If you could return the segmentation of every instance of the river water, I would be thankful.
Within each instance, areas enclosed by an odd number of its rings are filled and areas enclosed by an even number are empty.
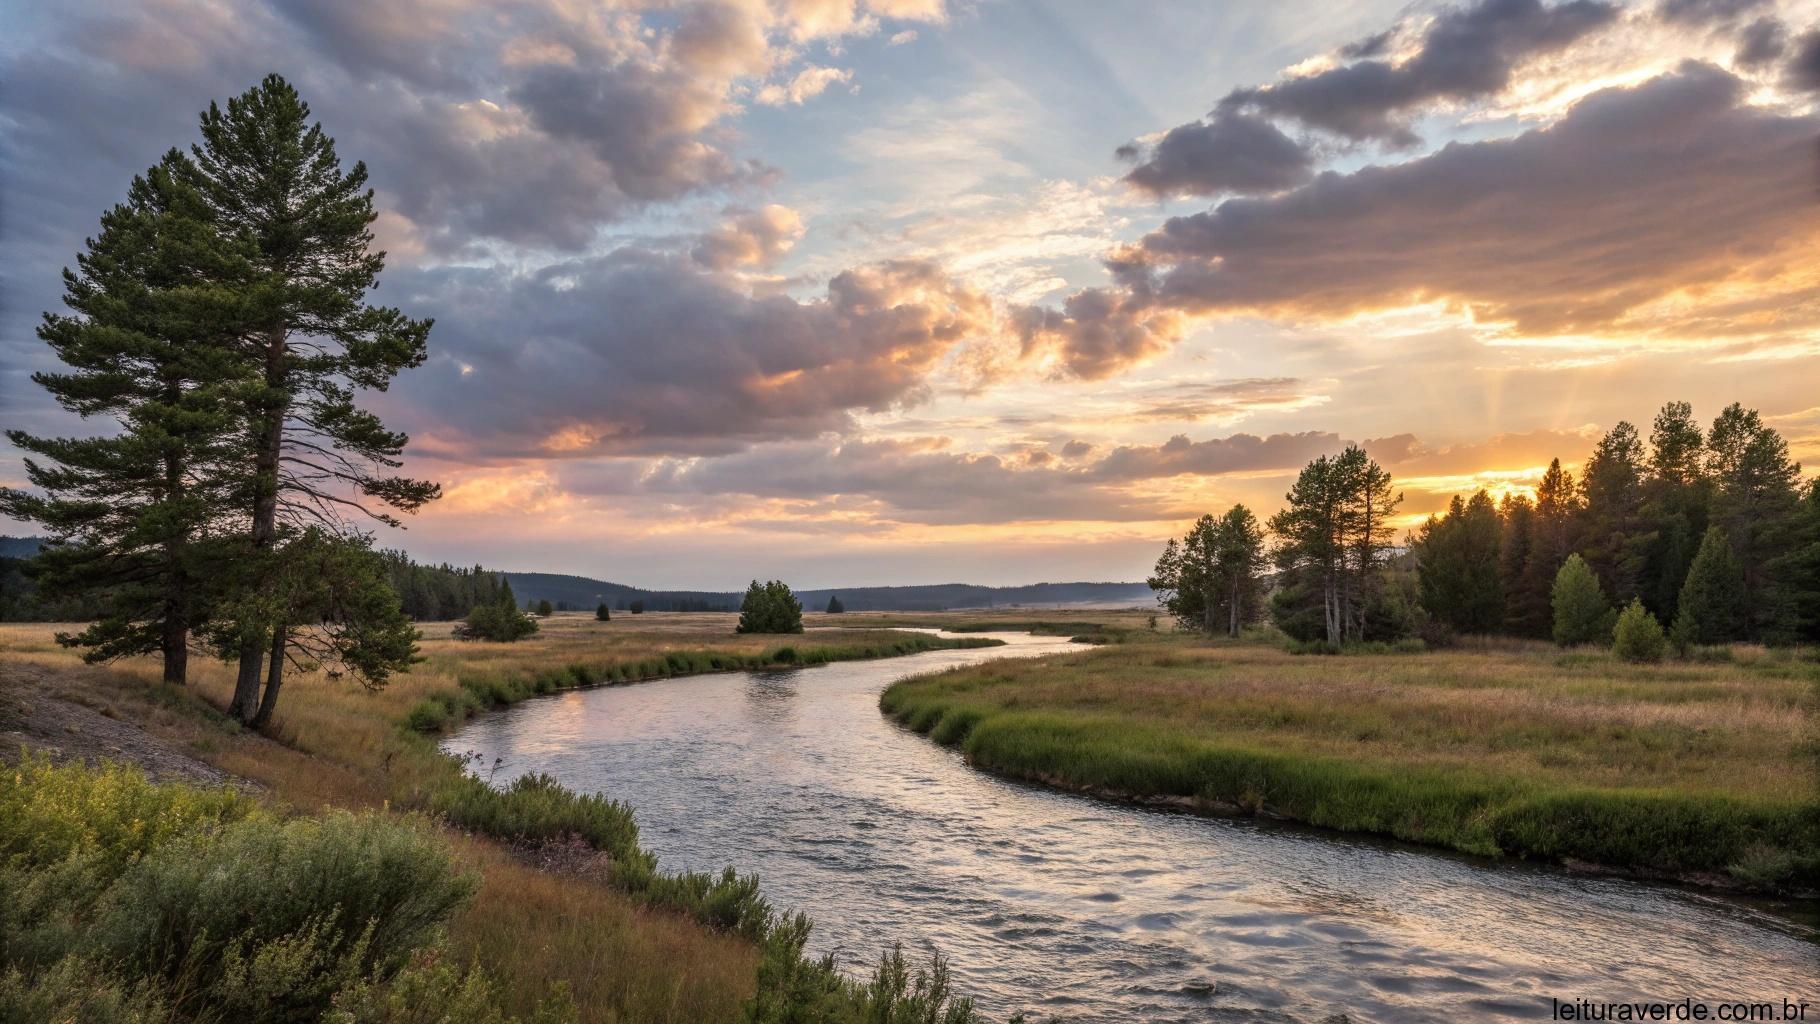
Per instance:
[[[644,844],[670,869],[756,871],[775,905],[808,913],[817,924],[813,946],[858,966],[896,937],[912,952],[934,948],[951,958],[958,988],[999,1019],[1017,1010],[1081,1021],[1316,1021],[1342,1012],[1352,1021],[1549,1020],[1551,1000],[1807,1000],[1809,1020],[1820,1019],[1820,946],[1812,929],[1757,906],[1661,886],[1490,863],[1264,822],[1205,818],[1117,805],[1013,783],[967,768],[957,754],[893,724],[876,707],[882,688],[902,677],[985,660],[1058,653],[1065,640],[996,633],[1009,647],[950,651],[773,673],[726,673],[558,694],[480,718],[444,744],[502,785],[522,772],[545,771],[575,790],[601,792],[635,807]]]

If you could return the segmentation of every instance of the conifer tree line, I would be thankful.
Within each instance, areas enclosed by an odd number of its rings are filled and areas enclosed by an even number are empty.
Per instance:
[[[1686,402],[1669,402],[1657,415],[1646,438],[1631,423],[1619,422],[1596,443],[1577,480],[1555,458],[1539,481],[1534,498],[1515,493],[1497,502],[1485,491],[1453,498],[1446,511],[1427,520],[1399,546],[1389,522],[1401,500],[1388,474],[1355,445],[1304,467],[1267,529],[1275,542],[1268,551],[1253,514],[1240,504],[1221,517],[1205,516],[1181,539],[1168,542],[1150,581],[1164,607],[1186,628],[1233,636],[1266,615],[1290,637],[1333,645],[1418,635],[1441,642],[1454,633],[1553,638],[1561,643],[1610,642],[1622,620],[1622,647],[1649,652],[1659,631],[1677,646],[1745,641],[1779,644],[1820,641],[1820,481],[1804,481],[1784,439],[1755,412],[1733,403],[1703,429]]]
[[[42,437],[11,429],[35,491],[0,491],[0,511],[44,526],[51,539],[35,561],[35,584],[45,596],[101,595],[101,615],[87,630],[59,638],[94,661],[159,652],[167,682],[183,683],[192,645],[239,665],[230,714],[251,726],[270,720],[287,665],[322,666],[376,686],[413,661],[416,637],[365,528],[392,524],[440,494],[437,485],[396,474],[407,439],[359,405],[362,393],[385,389],[396,374],[423,362],[430,323],[365,301],[385,263],[369,229],[376,216],[364,164],[344,169],[330,140],[292,87],[275,74],[222,108],[212,103],[200,118],[200,141],[185,151],[174,148],[136,179],[63,276],[67,313],[46,313],[38,332],[63,366],[33,377],[60,405],[90,421],[92,437]]]
[[[503,574],[485,569],[478,565],[468,568],[416,563],[403,551],[387,550],[378,553],[391,587],[399,597],[402,609],[407,616],[416,621],[446,621],[461,618],[476,606],[493,606],[508,602],[516,606],[517,602]]]

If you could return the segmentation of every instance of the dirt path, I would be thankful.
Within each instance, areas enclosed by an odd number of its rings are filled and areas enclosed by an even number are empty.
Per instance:
[[[110,716],[108,704],[99,709],[58,696],[55,671],[39,665],[10,661],[0,663],[0,763],[15,763],[26,746],[59,762],[79,760],[93,765],[105,760],[132,762],[160,781],[182,781],[206,784],[247,783],[190,755],[128,721]]]

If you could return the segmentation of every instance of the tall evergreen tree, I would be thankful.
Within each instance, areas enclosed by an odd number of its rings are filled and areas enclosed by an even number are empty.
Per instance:
[[[251,567],[268,576],[281,573],[284,538],[312,524],[346,533],[350,516],[396,526],[395,512],[411,512],[439,494],[437,485],[393,475],[407,439],[355,404],[358,390],[383,390],[398,372],[423,362],[430,323],[364,301],[384,264],[384,254],[371,249],[370,225],[377,216],[363,163],[343,171],[332,140],[311,119],[309,108],[285,80],[274,74],[221,109],[213,103],[201,119],[202,142],[186,165],[188,181],[201,193],[224,232],[250,247],[253,267],[245,315],[235,334],[240,354],[259,368],[263,380],[246,409],[253,457],[244,482],[250,522]],[[273,644],[282,647],[296,622],[263,622],[252,616],[241,623],[238,679],[229,712],[250,722],[258,707],[263,656]],[[262,584],[256,579],[242,581],[248,590]]]
[[[1467,501],[1455,495],[1444,517],[1430,517],[1418,534],[1414,544],[1421,604],[1431,617],[1458,631],[1468,633],[1491,633],[1504,626],[1505,606],[1500,564],[1501,528],[1498,512],[1486,491],[1479,490]]]
[[[1645,602],[1662,621],[1674,621],[1678,596],[1707,525],[1710,487],[1705,476],[1704,438],[1688,402],[1666,402],[1654,421],[1650,439],[1645,512],[1653,537],[1646,556],[1641,591]]]
[[[1579,493],[1572,475],[1563,469],[1558,458],[1552,460],[1538,487],[1530,522],[1526,559],[1512,600],[1514,624],[1517,632],[1528,635],[1547,636],[1551,624],[1550,601],[1555,576],[1574,548],[1580,509]]]
[[[1645,516],[1645,455],[1642,441],[1632,424],[1622,421],[1602,437],[1583,469],[1581,490],[1584,499],[1579,549],[1616,603],[1625,604],[1641,593],[1648,551],[1654,539]]]
[[[1720,644],[1743,638],[1748,628],[1748,618],[1744,606],[1746,598],[1744,577],[1732,543],[1722,527],[1715,526],[1708,529],[1688,573],[1678,600],[1678,612],[1671,631],[1675,644],[1684,650],[1691,644]]]
[[[127,201],[104,214],[100,231],[63,276],[68,315],[47,314],[37,332],[68,369],[32,377],[69,411],[113,421],[113,431],[90,438],[44,438],[13,430],[6,435],[17,447],[38,457],[25,460],[28,479],[44,493],[0,491],[0,508],[12,517],[42,523],[53,539],[37,560],[39,589],[45,599],[104,593],[104,615],[80,634],[59,634],[60,642],[82,648],[90,662],[159,651],[166,682],[185,682],[189,636],[210,614],[200,581],[215,576],[200,564],[230,505],[234,464],[241,455],[234,411],[249,382],[243,364],[220,344],[242,301],[231,285],[246,277],[245,248],[220,234],[202,197],[182,179],[183,158],[174,151],[131,184]]]
[[[1534,633],[1534,625],[1524,619],[1530,611],[1521,599],[1525,568],[1528,564],[1535,504],[1524,494],[1507,494],[1499,504],[1500,542],[1498,576],[1505,603],[1503,629],[1521,635]]]
[[[1270,530],[1282,541],[1277,550],[1278,567],[1320,596],[1326,641],[1333,645],[1364,638],[1367,628],[1367,610],[1381,585],[1384,562],[1395,534],[1388,524],[1402,496],[1392,492],[1390,476],[1358,446],[1350,446],[1337,456],[1318,458],[1304,468],[1286,498],[1286,506],[1270,519]],[[1281,616],[1295,614],[1280,601],[1274,602]]]
[[[1707,472],[1714,484],[1711,524],[1724,530],[1733,545],[1742,583],[1743,637],[1771,641],[1788,639],[1793,633],[1793,595],[1780,577],[1780,570],[1799,543],[1800,465],[1791,461],[1786,443],[1777,432],[1763,424],[1757,412],[1733,403],[1716,418],[1707,438]]]
[[[1258,616],[1262,586],[1260,575],[1264,562],[1263,530],[1253,513],[1242,504],[1235,504],[1218,522],[1215,532],[1215,563],[1219,585],[1219,602],[1227,636],[1236,638]]]

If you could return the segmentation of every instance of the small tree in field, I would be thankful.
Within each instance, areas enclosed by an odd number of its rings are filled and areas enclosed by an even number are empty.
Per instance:
[[[840,600],[837,595],[831,595],[826,608],[826,614],[839,614],[845,611],[844,605]]]
[[[1553,612],[1553,639],[1562,646],[1604,641],[1610,637],[1612,610],[1595,575],[1585,561],[1577,553],[1569,556],[1557,573],[1551,592],[1551,604]]]
[[[1667,648],[1667,637],[1661,625],[1651,613],[1646,610],[1640,600],[1634,598],[1619,616],[1614,630],[1613,653],[1623,660],[1637,663],[1656,662],[1661,660]]]
[[[554,608],[552,602],[547,599],[543,599],[537,602],[535,612],[539,617],[548,618],[554,613]]]
[[[606,622],[611,620],[610,609],[604,601],[598,604],[595,614],[598,621]]]
[[[736,632],[774,634],[803,632],[801,605],[787,585],[775,580],[763,583],[753,580],[745,595]]]
[[[645,605],[642,599],[630,601],[628,610],[634,615],[638,615],[643,613],[645,609]]]

